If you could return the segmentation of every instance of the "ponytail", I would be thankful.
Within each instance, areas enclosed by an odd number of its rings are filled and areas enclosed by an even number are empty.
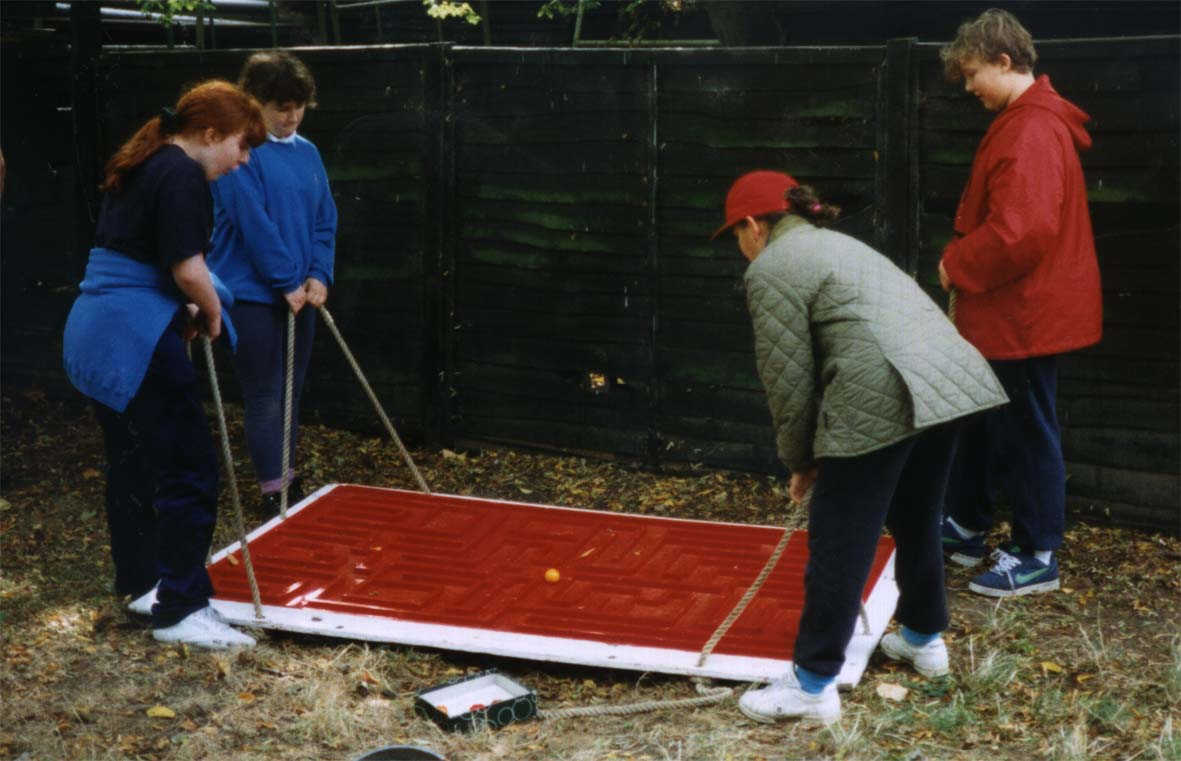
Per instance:
[[[802,216],[813,224],[819,227],[826,227],[837,219],[840,213],[840,207],[822,202],[814,188],[806,185],[799,185],[789,189],[786,194],[790,212]]]
[[[246,140],[253,148],[265,140],[266,132],[259,105],[254,99],[232,84],[219,80],[212,80],[193,87],[182,96],[174,109],[166,107],[146,122],[115,154],[107,163],[101,189],[106,192],[119,192],[127,175],[154,154],[175,135],[199,135],[211,127],[222,138],[243,131]]]

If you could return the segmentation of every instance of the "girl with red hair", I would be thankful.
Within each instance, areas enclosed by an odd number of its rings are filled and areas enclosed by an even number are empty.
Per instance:
[[[258,103],[228,82],[210,81],[190,89],[176,104],[148,120],[109,160],[102,188],[105,193],[84,278],[66,324],[63,343],[65,369],[73,385],[91,399],[104,435],[107,464],[106,506],[117,593],[138,598],[154,590],[157,598],[151,608],[153,635],[158,640],[214,648],[254,645],[254,639],[231,628],[208,604],[213,589],[204,564],[216,521],[217,459],[185,343],[199,332],[214,340],[224,333],[233,346],[234,331],[223,315],[228,296],[205,265],[213,213],[209,182],[244,165],[265,134]]]

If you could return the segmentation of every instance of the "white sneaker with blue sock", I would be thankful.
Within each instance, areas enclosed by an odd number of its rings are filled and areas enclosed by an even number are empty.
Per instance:
[[[840,720],[840,702],[834,678],[816,677],[825,683],[817,694],[805,690],[793,667],[786,676],[761,689],[748,690],[739,700],[739,710],[749,718],[764,723],[769,723],[788,718],[801,718],[828,725]]]
[[[928,678],[940,677],[949,673],[949,660],[945,642],[940,634],[924,635],[902,627],[899,631],[886,634],[882,639],[879,646],[883,653],[891,659],[910,662],[919,673]]]

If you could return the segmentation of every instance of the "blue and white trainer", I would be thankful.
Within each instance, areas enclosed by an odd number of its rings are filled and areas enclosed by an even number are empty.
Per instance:
[[[995,563],[990,570],[978,576],[967,585],[972,592],[994,597],[1005,597],[1047,592],[1059,589],[1059,570],[1056,556],[1052,555],[1048,564],[1040,561],[1031,554],[1006,552],[1002,550],[996,550],[993,555]]]
[[[965,567],[973,567],[979,564],[989,553],[985,540],[985,534],[977,534],[971,537],[964,537],[949,520],[945,517],[942,524],[942,544],[943,550],[950,560]]]

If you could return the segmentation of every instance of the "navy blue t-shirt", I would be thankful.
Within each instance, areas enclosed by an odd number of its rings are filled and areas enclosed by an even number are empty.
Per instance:
[[[180,148],[170,144],[164,146],[126,176],[121,191],[105,194],[96,228],[95,245],[122,253],[135,260],[160,266],[167,271],[175,264],[194,255],[208,251],[212,225],[212,201],[209,186],[203,168]]]

